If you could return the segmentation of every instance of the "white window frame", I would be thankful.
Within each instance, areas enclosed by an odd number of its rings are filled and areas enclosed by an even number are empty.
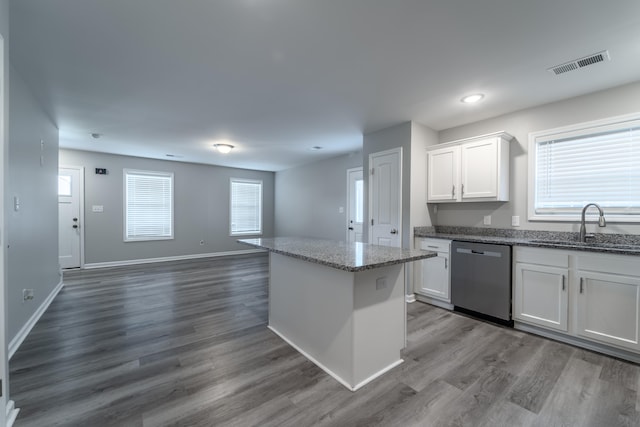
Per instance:
[[[158,241],[165,240],[173,240],[175,231],[175,222],[174,211],[175,195],[174,191],[175,187],[174,178],[174,173],[170,172],[151,171],[132,169],[123,169],[123,236],[124,242]],[[136,175],[157,176],[170,178],[171,186],[171,231],[170,236],[157,236],[129,237],[127,233],[127,174]]]
[[[262,180],[249,179],[243,178],[230,178],[229,185],[229,236],[261,236],[263,233],[263,223],[264,201],[263,192],[264,194],[264,185]],[[234,232],[233,229],[233,190],[232,192],[233,183],[241,183],[260,184],[260,194],[259,217],[259,231],[248,231]]]
[[[536,221],[580,222],[581,207],[568,211],[558,210],[558,213],[549,214],[545,213],[537,213],[535,205],[536,185],[535,179],[536,175],[536,143],[553,139],[559,139],[592,134],[633,126],[640,120],[640,112],[576,124],[552,129],[530,133],[528,145],[528,220]],[[604,208],[606,220],[611,223],[631,223],[640,222],[640,214],[617,215],[609,212]],[[589,220],[597,220],[597,210],[591,209],[586,213]]]

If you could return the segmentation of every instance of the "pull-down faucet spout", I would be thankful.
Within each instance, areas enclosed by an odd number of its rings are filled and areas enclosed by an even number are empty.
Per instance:
[[[586,242],[586,237],[594,237],[594,234],[587,234],[586,232],[585,219],[585,215],[587,210],[591,205],[597,208],[599,212],[599,218],[598,223],[599,227],[606,227],[606,222],[602,208],[598,204],[594,203],[589,203],[582,208],[581,220],[581,224],[580,228],[579,237],[580,242]]]

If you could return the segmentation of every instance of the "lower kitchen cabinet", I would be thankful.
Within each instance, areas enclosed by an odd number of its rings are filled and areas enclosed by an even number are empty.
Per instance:
[[[597,272],[577,271],[577,285],[578,289],[577,302],[577,313],[576,332],[580,336],[628,348],[632,350],[640,350],[639,336],[640,328],[640,277],[631,277]]]
[[[523,321],[557,330],[564,332],[568,332],[568,269],[550,266],[539,265],[516,262],[514,269],[514,288],[513,297],[514,301],[513,314],[514,319]]]
[[[419,238],[416,242],[416,247],[424,250],[428,250],[437,252],[437,257],[428,258],[420,261],[420,265],[416,272],[415,282],[416,286],[415,292],[422,295],[434,298],[449,303],[451,299],[450,294],[450,249],[451,241],[442,239]]]
[[[533,325],[590,341],[640,353],[640,259],[636,256],[631,256],[525,247],[514,247],[514,268],[513,316],[516,322]]]

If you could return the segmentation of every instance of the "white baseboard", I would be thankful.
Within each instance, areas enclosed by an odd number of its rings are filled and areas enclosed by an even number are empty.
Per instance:
[[[15,403],[13,400],[9,400],[6,405],[6,427],[12,427],[15,421],[20,410],[20,409],[15,407]]]
[[[10,342],[8,348],[8,359],[10,360],[22,343],[26,338],[37,322],[63,287],[64,285],[61,277],[60,281],[52,291],[42,303],[16,335]]]
[[[405,297],[405,302],[408,303],[412,303],[416,301],[416,299],[415,294],[411,293],[413,294],[406,294]]]
[[[261,249],[251,249],[247,250],[243,250],[198,254],[164,257],[141,259],[128,260],[94,263],[86,263],[83,268],[86,269],[93,269],[102,268],[124,266],[171,261],[186,260],[204,258],[229,256],[234,255],[240,255],[258,253],[266,252]]]
[[[514,329],[542,336],[551,339],[604,354],[633,362],[633,363],[640,364],[640,355],[633,352],[586,340],[568,335],[558,332],[556,332],[539,327],[514,321]]]

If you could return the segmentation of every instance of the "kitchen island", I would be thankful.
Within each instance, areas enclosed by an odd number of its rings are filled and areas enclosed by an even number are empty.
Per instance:
[[[406,314],[404,284],[404,263],[436,256],[432,251],[412,250],[365,244],[301,238],[270,238],[266,239],[244,239],[239,242],[270,251],[269,304],[269,328],[314,363],[353,392],[401,363],[400,353],[405,344]]]

